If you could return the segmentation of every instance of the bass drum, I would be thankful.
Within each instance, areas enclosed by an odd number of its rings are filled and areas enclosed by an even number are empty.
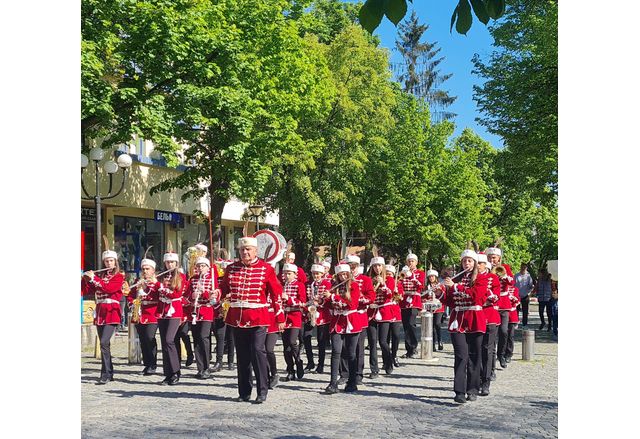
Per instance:
[[[273,266],[282,259],[286,250],[286,246],[287,244],[285,238],[280,233],[267,229],[256,231],[252,236],[257,239],[257,256]]]

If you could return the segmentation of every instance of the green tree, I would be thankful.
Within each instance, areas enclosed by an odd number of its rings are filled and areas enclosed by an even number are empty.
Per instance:
[[[430,26],[419,23],[414,11],[411,16],[406,22],[399,25],[398,38],[396,42],[396,48],[403,58],[402,68],[399,78],[404,87],[404,91],[426,100],[435,121],[454,118],[455,114],[445,110],[456,100],[456,96],[450,96],[448,92],[439,88],[444,82],[451,78],[452,74],[446,74],[442,75],[438,69],[439,64],[443,61],[444,57],[436,58],[441,49],[436,47],[437,43],[421,42],[424,34]]]

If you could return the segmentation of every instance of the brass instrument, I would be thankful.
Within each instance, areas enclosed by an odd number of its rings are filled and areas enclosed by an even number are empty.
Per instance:
[[[194,305],[192,313],[192,323],[194,326],[197,322],[197,317],[199,306],[199,299],[203,291],[204,287],[203,283],[204,279],[203,273],[200,273],[199,276],[196,288],[196,296],[194,300]]]
[[[226,298],[224,299],[221,305],[222,315],[223,320],[225,320],[229,309],[230,307],[230,301]]]
[[[503,278],[507,275],[507,272],[504,266],[500,265],[497,265],[492,268],[491,272],[495,274],[500,278],[502,279]]]
[[[139,323],[141,314],[141,305],[142,299],[140,291],[137,291],[136,297],[133,301],[131,309],[131,316],[130,320],[134,323]],[[132,286],[131,289],[135,288],[138,289],[145,284],[149,282],[155,283],[157,281],[154,274],[151,278],[147,279],[141,279]],[[127,291],[127,295],[129,294]]]
[[[317,320],[316,314],[317,312],[317,308],[315,304],[318,296],[318,292],[319,286],[313,281],[312,292],[313,292],[312,297],[308,298],[307,305],[308,316],[309,322],[313,328],[316,326]]]

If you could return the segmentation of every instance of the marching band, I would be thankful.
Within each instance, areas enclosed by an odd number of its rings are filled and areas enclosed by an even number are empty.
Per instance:
[[[370,379],[378,379],[381,368],[389,376],[400,366],[397,355],[402,327],[407,359],[415,358],[417,350],[416,318],[421,311],[433,313],[433,350],[443,351],[441,328],[446,307],[451,311],[447,325],[454,353],[454,401],[461,404],[489,394],[490,383],[495,380],[496,359],[503,370],[511,360],[520,299],[509,265],[502,263],[502,250],[496,246],[481,252],[467,248],[460,256],[461,271],[457,275],[447,272],[442,277],[430,266],[427,272],[417,268],[418,257],[410,252],[402,270],[374,253],[366,275],[362,273],[359,255],[348,255],[331,269],[330,261],[317,261],[311,267],[309,281],[302,268],[294,264],[295,256],[289,252],[279,276],[273,265],[258,257],[258,243],[256,237],[246,236],[238,240],[239,260],[213,267],[204,247],[188,264],[189,279],[180,272],[179,258],[169,245],[163,257],[165,271],[156,275],[156,262],[145,257],[141,262],[141,277],[129,289],[119,268],[117,252],[108,249],[101,255],[105,269],[84,272],[82,276],[83,291],[95,294],[96,304],[94,319],[100,342],[102,368],[98,385],[115,380],[109,342],[122,318],[119,303],[123,293],[129,304],[132,322],[139,336],[145,375],[155,375],[157,363],[156,331],[160,331],[164,385],[176,385],[181,377],[179,348],[182,340],[187,350],[187,368],[195,359],[198,379],[209,379],[221,369],[225,335],[232,333],[237,353],[238,401],[250,401],[254,381],[257,390],[256,403],[266,402],[268,392],[282,382],[300,380],[308,373],[324,374],[326,349],[330,345],[330,377],[325,392],[334,395],[344,383],[344,392],[356,392],[363,381],[365,358],[364,340],[368,340]],[[279,376],[275,351],[278,337],[282,338],[286,376]],[[317,365],[314,361],[311,338],[315,329],[317,340]],[[301,333],[308,363],[305,368],[301,354]],[[212,333],[216,339],[215,362],[212,366]],[[378,357],[378,344],[382,354],[381,366]],[[189,330],[193,336],[193,350],[189,338]]]

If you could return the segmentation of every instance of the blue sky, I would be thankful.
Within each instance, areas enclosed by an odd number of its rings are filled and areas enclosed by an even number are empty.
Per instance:
[[[449,32],[451,16],[459,0],[414,0],[413,4],[407,1],[408,9],[406,17],[411,16],[411,11],[415,10],[420,24],[428,24],[429,28],[423,36],[423,41],[433,42],[437,41],[437,47],[441,48],[439,55],[446,57],[439,65],[441,74],[452,73],[452,77],[440,87],[458,98],[449,109],[458,115],[454,121],[456,126],[454,135],[459,135],[465,127],[469,127],[494,146],[498,148],[502,146],[502,142],[499,136],[488,133],[485,128],[478,124],[474,119],[480,115],[473,98],[473,85],[482,83],[481,79],[472,74],[473,65],[471,61],[474,53],[478,53],[485,60],[492,51],[492,45],[493,40],[486,27],[474,17],[472,27],[466,36],[457,33],[454,28],[453,33]],[[401,58],[395,47],[397,28],[384,16],[381,23],[374,33],[380,37],[382,46],[390,49],[390,61],[399,62]]]

